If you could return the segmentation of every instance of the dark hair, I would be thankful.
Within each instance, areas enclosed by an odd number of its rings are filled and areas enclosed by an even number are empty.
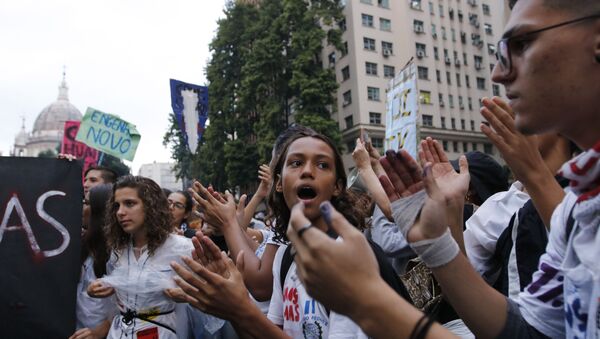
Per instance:
[[[303,128],[288,136],[275,158],[271,170],[271,174],[272,181],[267,201],[276,224],[272,227],[275,234],[275,239],[282,241],[287,241],[286,231],[288,226],[290,215],[290,210],[285,200],[283,193],[276,191],[276,183],[282,172],[283,165],[287,156],[288,149],[292,143],[301,138],[309,137],[318,139],[326,143],[332,150],[334,157],[336,173],[336,180],[341,186],[341,193],[336,197],[332,197],[330,201],[335,208],[352,224],[359,229],[363,229],[365,225],[365,219],[367,216],[354,209],[355,195],[346,189],[347,179],[341,155],[331,140],[326,136],[318,133],[311,129]]]
[[[275,141],[273,149],[274,157],[275,159],[281,152],[282,148],[288,139],[294,135],[298,133],[318,133],[310,128],[296,123],[292,123],[289,127],[278,135]]]
[[[82,262],[86,260],[89,255],[93,258],[93,268],[95,275],[99,278],[106,274],[106,264],[109,258],[110,253],[107,247],[105,235],[106,216],[107,204],[111,197],[112,193],[112,184],[102,184],[91,188],[89,192],[90,221],[86,232],[82,242]]]
[[[113,194],[110,200],[107,218],[108,222],[108,226],[106,230],[107,243],[111,250],[120,250],[126,247],[130,239],[130,235],[124,232],[116,217],[117,207],[114,200],[115,192],[120,189],[125,188],[133,188],[137,190],[138,197],[142,200],[145,215],[144,220],[144,226],[147,233],[148,246],[148,250],[151,256],[157,248],[164,243],[171,231],[171,214],[169,210],[167,200],[159,185],[152,180],[141,176],[127,175],[119,178],[113,189]]]
[[[184,196],[185,200],[185,212],[188,213],[192,211],[193,206],[193,202],[192,197],[188,191],[179,190],[171,193],[176,193]]]
[[[84,179],[90,171],[95,170],[99,171],[101,172],[101,176],[105,184],[114,183],[116,180],[118,176],[116,172],[115,171],[111,169],[106,167],[93,165],[88,168],[84,173]]]
[[[172,192],[173,194],[173,191],[167,188],[163,188],[160,190],[162,190],[166,197],[168,197]]]

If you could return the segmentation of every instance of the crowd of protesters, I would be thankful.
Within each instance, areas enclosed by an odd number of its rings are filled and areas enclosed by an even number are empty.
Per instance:
[[[77,298],[77,330],[70,338],[446,338],[600,338],[600,161],[600,121],[596,104],[600,91],[600,2],[585,0],[512,0],[512,12],[498,49],[492,80],[505,86],[509,103],[497,97],[482,99],[482,131],[500,152],[512,175],[489,155],[473,151],[451,162],[436,139],[421,140],[417,158],[402,149],[380,152],[361,136],[352,155],[361,185],[349,185],[340,153],[329,138],[301,125],[292,125],[275,140],[270,163],[258,168],[259,187],[255,192],[217,192],[207,183],[196,182],[186,191],[168,192],[146,177],[118,176],[108,168],[93,167],[84,174],[84,193],[82,266]]]

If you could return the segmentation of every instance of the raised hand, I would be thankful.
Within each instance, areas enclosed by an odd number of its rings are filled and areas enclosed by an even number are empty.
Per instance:
[[[110,286],[105,283],[100,279],[96,279],[96,280],[89,284],[87,290],[87,292],[90,297],[97,298],[105,298],[110,296],[114,294],[115,291],[113,287]]]
[[[237,223],[236,212],[236,205],[233,196],[227,191],[224,199],[216,191],[207,189],[200,182],[195,181],[191,189],[189,190],[192,195],[193,199],[197,202],[197,206],[202,210],[202,219],[208,223],[220,229],[224,227],[228,227]]]
[[[311,227],[299,235],[297,231],[310,222],[304,214],[304,206],[301,202],[292,208],[287,235],[296,250],[295,261],[298,268],[298,274],[308,293],[328,308],[342,314],[347,314],[353,311],[356,298],[364,292],[364,286],[373,286],[372,282],[376,282],[380,280],[377,261],[364,235],[355,228],[328,202],[324,202],[321,206],[321,212],[331,228],[341,237],[343,241],[336,241],[315,227]]]
[[[352,152],[352,156],[357,168],[361,169],[365,169],[371,167],[369,154],[368,153],[363,142],[360,138],[356,138],[356,145],[354,151]]]
[[[260,183],[258,188],[255,194],[257,194],[263,199],[267,196],[269,191],[271,179],[271,172],[269,166],[265,164],[263,164],[259,167],[258,174],[258,178],[260,179]]]
[[[421,142],[419,153],[420,162],[424,167],[426,163],[431,163],[431,170],[433,177],[436,181],[441,193],[448,202],[455,202],[461,206],[464,202],[464,198],[468,190],[470,178],[466,157],[462,155],[459,161],[460,169],[460,173],[457,173],[449,161],[442,147],[437,140],[428,137]]]
[[[382,166],[388,177],[380,177],[382,185],[391,202],[395,201],[401,197],[407,197],[419,191],[423,188],[422,175],[422,171],[420,167],[414,159],[407,151],[403,150],[396,152],[388,150],[385,157],[381,157],[380,162]]]

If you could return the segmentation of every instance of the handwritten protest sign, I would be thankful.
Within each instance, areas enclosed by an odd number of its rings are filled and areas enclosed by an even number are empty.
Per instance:
[[[75,330],[75,311],[77,288],[81,267],[80,251],[82,202],[83,190],[81,182],[81,163],[63,160],[46,158],[0,157],[0,233],[0,320],[0,338],[68,338]]]
[[[80,126],[80,121],[66,121],[64,127],[63,141],[61,147],[61,153],[74,155],[78,159],[82,159],[84,163],[83,172],[84,172],[91,166],[97,164],[100,152],[90,147],[83,143],[76,141],[76,136]]]
[[[81,125],[77,134],[76,140],[96,149],[119,158],[125,159],[131,161],[133,160],[141,137],[134,125],[114,115],[97,110],[92,108],[88,108],[82,120]]]

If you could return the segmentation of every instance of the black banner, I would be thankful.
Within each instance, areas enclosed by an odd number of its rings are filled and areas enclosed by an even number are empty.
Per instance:
[[[75,315],[76,289],[80,273],[81,219],[83,191],[81,181],[82,168],[80,162],[54,159],[0,157],[0,320],[0,338],[68,338],[75,330]]]

